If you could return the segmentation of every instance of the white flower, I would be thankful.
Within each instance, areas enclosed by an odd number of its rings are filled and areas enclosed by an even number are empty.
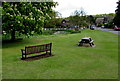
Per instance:
[[[6,13],[6,15],[10,15],[10,13]]]
[[[27,16],[25,16],[25,19],[27,19]]]
[[[33,20],[33,18],[30,19]]]
[[[15,4],[15,7],[17,7],[17,4]]]
[[[20,21],[17,22],[20,23]]]

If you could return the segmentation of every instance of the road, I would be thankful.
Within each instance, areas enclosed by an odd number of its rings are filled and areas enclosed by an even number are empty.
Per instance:
[[[119,35],[120,35],[120,31],[115,31],[114,29],[110,29],[97,27],[96,26],[95,30],[99,30],[106,31]]]

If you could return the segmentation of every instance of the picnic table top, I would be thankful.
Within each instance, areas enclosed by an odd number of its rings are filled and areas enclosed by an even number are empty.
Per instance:
[[[90,39],[92,37],[83,37],[85,38],[81,38],[84,39]]]

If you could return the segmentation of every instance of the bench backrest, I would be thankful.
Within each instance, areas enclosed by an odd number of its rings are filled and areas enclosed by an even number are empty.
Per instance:
[[[51,49],[52,43],[50,43],[48,44],[39,45],[33,46],[29,46],[25,47],[25,54],[30,54],[43,52],[52,50]]]

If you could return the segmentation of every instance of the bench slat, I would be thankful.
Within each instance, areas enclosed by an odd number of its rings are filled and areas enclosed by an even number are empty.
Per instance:
[[[46,52],[49,51],[50,51],[50,55],[51,53],[51,49],[52,43],[48,43],[50,44],[45,44],[33,46],[26,46],[23,54],[23,50],[22,53],[22,59],[24,54],[26,59],[26,55],[37,53],[44,52],[48,53]]]

